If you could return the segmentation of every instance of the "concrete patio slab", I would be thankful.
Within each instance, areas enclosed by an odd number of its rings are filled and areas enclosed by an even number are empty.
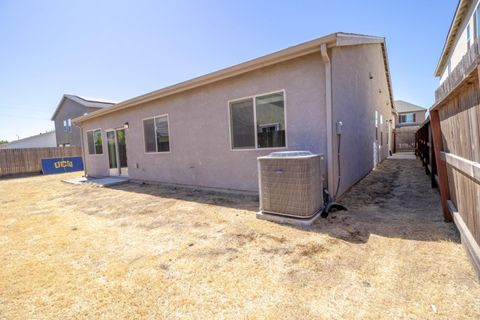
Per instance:
[[[124,177],[102,177],[98,178],[86,177],[80,177],[78,178],[62,180],[62,182],[64,182],[75,185],[86,184],[92,185],[100,187],[106,187],[115,185],[128,182],[129,180],[128,178]]]

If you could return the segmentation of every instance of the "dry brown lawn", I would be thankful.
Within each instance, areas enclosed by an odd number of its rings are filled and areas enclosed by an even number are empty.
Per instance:
[[[351,211],[335,213],[310,228],[295,228],[255,219],[257,200],[252,197],[191,189],[130,184],[107,188],[67,185],[59,180],[79,174],[45,176],[0,180],[0,319],[160,319],[164,318],[297,319],[315,318],[336,319],[443,319],[480,318],[480,288],[453,225],[443,223],[436,191],[431,190],[419,162],[411,160],[388,160],[341,199]]]

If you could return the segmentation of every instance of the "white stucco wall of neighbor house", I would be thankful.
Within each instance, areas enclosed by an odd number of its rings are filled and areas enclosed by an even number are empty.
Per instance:
[[[257,166],[257,157],[269,154],[273,149],[231,150],[229,111],[229,100],[281,90],[285,90],[286,135],[287,147],[274,150],[307,150],[317,153],[326,153],[325,108],[325,71],[320,52],[318,52],[260,69],[235,77],[146,103],[121,111],[88,120],[82,124],[85,143],[87,130],[101,128],[103,137],[103,155],[85,155],[87,173],[92,176],[109,175],[105,130],[122,127],[125,122],[129,123],[126,136],[129,178],[133,179],[241,190],[258,191]],[[170,153],[145,154],[142,120],[147,117],[168,114],[170,133]],[[322,171],[325,173],[325,162]],[[85,144],[84,149],[89,150]]]
[[[340,195],[374,168],[374,160],[380,162],[388,156],[388,120],[392,119],[392,112],[386,72],[381,44],[371,44],[358,46],[336,47],[332,49],[332,68],[333,80],[332,84],[333,98],[333,122],[342,121],[343,127],[341,138],[341,158],[340,162],[341,168],[341,179],[339,193]],[[338,151],[338,136],[334,133],[334,151]],[[374,144],[378,153],[374,156]],[[334,171],[338,172],[337,162]],[[338,159],[335,152],[334,160]]]
[[[466,17],[460,26],[459,31],[454,41],[454,45],[451,47],[453,48],[448,56],[446,65],[441,69],[440,83],[443,83],[448,76],[451,71],[456,67],[461,60],[463,56],[467,53],[468,48],[467,41],[467,28],[469,28],[471,42],[472,44],[475,36],[475,11],[479,4],[480,0],[476,0],[471,2],[470,6],[466,15]]]

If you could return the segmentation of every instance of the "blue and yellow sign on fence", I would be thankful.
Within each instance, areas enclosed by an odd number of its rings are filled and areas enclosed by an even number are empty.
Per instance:
[[[69,172],[80,171],[84,170],[83,162],[81,157],[65,157],[63,158],[55,158],[43,159],[41,160],[42,164],[42,168],[43,174],[52,174]]]

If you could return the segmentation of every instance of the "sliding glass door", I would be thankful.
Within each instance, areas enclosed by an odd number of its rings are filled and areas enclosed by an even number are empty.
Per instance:
[[[109,164],[109,174],[112,176],[128,176],[128,166],[127,159],[125,129],[119,129],[115,130],[106,131],[107,139],[108,158]]]

